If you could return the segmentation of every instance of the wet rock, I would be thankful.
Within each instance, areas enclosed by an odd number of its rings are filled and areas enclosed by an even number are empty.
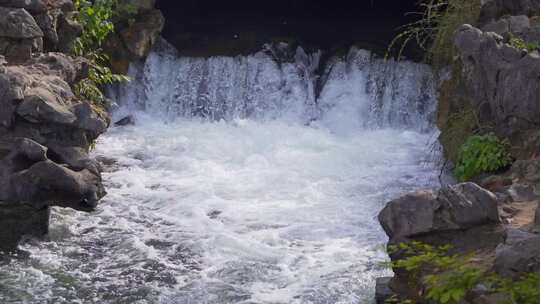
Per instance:
[[[36,208],[32,206],[20,203],[16,203],[0,202],[0,225],[2,229],[0,229],[0,251],[13,251],[24,236],[29,236],[40,237],[47,234],[49,225],[50,207]]]
[[[116,34],[111,35],[106,43],[106,48],[111,54],[111,63],[115,72],[126,73],[129,66],[130,61],[135,61],[143,59],[148,55],[154,44],[158,41],[160,33],[163,29],[165,20],[160,10],[154,9],[140,9],[134,18],[135,22],[123,28],[119,28]]]
[[[85,76],[88,71],[88,64],[85,60],[73,58],[60,53],[49,53],[34,56],[22,65],[0,65],[0,144],[0,231],[11,231],[9,238],[0,232],[0,247],[12,249],[25,234],[40,235],[46,233],[49,206],[55,206],[71,208],[82,211],[92,211],[105,193],[101,178],[101,168],[98,163],[88,158],[88,149],[98,136],[105,131],[109,123],[109,118],[105,112],[85,101],[78,100],[71,90],[72,85]],[[18,221],[4,221],[1,217],[8,212]],[[14,227],[19,220],[22,228]]]
[[[437,232],[466,229],[486,224],[500,223],[497,198],[494,194],[472,183],[464,183],[444,188],[437,192],[431,191],[421,191],[406,195],[388,203],[379,215],[379,221],[390,238],[407,238]]]
[[[378,304],[384,304],[393,297],[394,293],[390,287],[391,281],[392,281],[392,277],[385,277],[381,278],[377,278],[376,283],[376,292],[375,296],[376,302]]]
[[[136,22],[129,27],[121,31],[120,35],[130,53],[136,57],[134,58],[141,59],[146,57],[149,53],[153,44],[157,41],[164,25],[164,18],[160,10],[150,10],[141,12],[137,17]]]
[[[135,124],[135,120],[133,116],[131,115],[129,115],[121,119],[116,122],[115,123],[116,126],[122,126],[133,125]]]
[[[9,202],[24,202],[37,209],[43,208],[47,206],[57,206],[68,207],[84,211],[92,210],[97,204],[98,200],[102,198],[105,194],[99,173],[86,168],[76,172],[54,162],[47,158],[46,154],[47,148],[29,139],[16,139],[13,144],[11,153],[0,161],[0,201]]]
[[[523,273],[540,271],[540,235],[529,233],[514,229],[508,229],[506,235],[505,242],[498,247],[496,251],[496,256],[494,268],[499,274],[507,276],[518,276]]]

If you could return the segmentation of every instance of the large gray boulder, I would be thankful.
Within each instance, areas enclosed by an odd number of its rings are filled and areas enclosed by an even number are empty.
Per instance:
[[[496,251],[495,270],[500,274],[507,276],[511,276],[518,277],[520,274],[534,272],[540,272],[540,235],[531,234],[522,232],[518,234],[508,234],[505,243],[499,246]]]
[[[0,7],[0,55],[4,55],[9,62],[23,62],[31,58],[32,52],[41,51],[43,46],[43,39],[44,34],[32,16],[23,8],[10,8]]]
[[[536,130],[540,122],[540,77],[540,54],[536,52],[527,52],[513,47],[506,43],[500,35],[492,32],[484,32],[469,25],[464,25],[456,32],[455,43],[462,65],[461,76],[467,85],[468,99],[478,114],[480,123],[493,125],[497,134],[502,137],[510,138],[513,146],[522,145],[522,135],[531,130]],[[530,157],[531,149],[521,146],[515,151],[518,158],[523,159]]]
[[[399,238],[407,238],[440,232],[456,230],[462,230],[486,224],[500,223],[497,199],[495,195],[473,183],[464,183],[444,188],[438,191],[420,191],[403,196],[388,203],[379,215],[379,221],[390,239]]]
[[[67,165],[58,164],[48,158],[48,149],[29,139],[19,138],[12,141],[10,153],[0,160],[0,251],[9,251],[15,249],[18,243],[25,235],[36,236],[41,236],[47,233],[49,218],[49,207],[56,206],[71,208],[82,211],[91,211],[96,207],[99,200],[106,194],[101,181],[100,172],[94,167],[88,167],[82,166],[77,168]]]
[[[47,148],[29,139],[22,138],[13,140],[11,152],[0,161],[0,201],[7,202],[23,202],[30,205],[36,209],[41,209],[47,206],[55,206],[70,207],[78,210],[87,211],[92,210],[105,193],[99,173],[89,169],[83,169],[79,171],[73,171],[69,167],[58,164],[48,158],[47,153]]]

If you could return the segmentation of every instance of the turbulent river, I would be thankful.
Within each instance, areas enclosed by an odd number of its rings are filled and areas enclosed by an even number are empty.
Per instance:
[[[433,79],[429,68],[421,64],[387,62],[373,57],[369,52],[353,49],[343,58],[330,58],[322,62],[320,53],[306,54],[301,48],[285,56],[284,46],[274,46],[250,57],[181,58],[165,43],[151,54],[145,63],[131,66],[133,81],[112,94],[118,105],[114,116],[135,115],[137,125],[112,128],[100,138],[93,155],[105,163],[104,179],[109,193],[96,212],[90,215],[68,210],[54,209],[50,234],[46,242],[30,241],[20,246],[30,257],[16,257],[0,267],[0,303],[216,303],[271,304],[302,303],[373,303],[375,278],[391,274],[381,265],[387,258],[383,248],[386,238],[375,217],[388,200],[415,189],[437,186],[438,179],[436,135],[433,125],[436,102]]]

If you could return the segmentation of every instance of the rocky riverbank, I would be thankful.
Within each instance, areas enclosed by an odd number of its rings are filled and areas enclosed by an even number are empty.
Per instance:
[[[92,211],[105,193],[101,178],[101,166],[89,157],[88,153],[98,136],[107,130],[110,120],[106,108],[87,100],[82,100],[74,94],[74,86],[82,79],[88,77],[89,65],[84,58],[71,55],[74,40],[83,32],[82,26],[77,23],[75,6],[71,0],[42,0],[22,1],[0,0],[0,101],[2,105],[0,112],[0,250],[12,251],[25,235],[42,236],[47,233],[50,207],[55,206],[71,208],[83,211]],[[164,20],[152,1],[126,1],[134,9],[133,23],[119,25],[118,32],[124,39],[114,48],[119,51],[127,49],[141,58],[146,55],[162,29]],[[147,19],[148,14],[157,17]]]
[[[451,244],[455,254],[474,255],[473,260],[487,272],[493,272],[506,277],[517,278],[527,273],[540,271],[540,162],[540,131],[538,119],[540,115],[540,52],[532,47],[522,48],[516,41],[535,46],[540,40],[540,1],[534,0],[506,1],[502,0],[493,0],[483,3],[480,19],[475,26],[463,25],[455,34],[455,44],[458,54],[453,63],[452,76],[441,85],[438,118],[438,124],[442,132],[441,139],[446,158],[454,163],[457,159],[457,151],[466,138],[481,129],[489,130],[501,138],[509,139],[512,157],[516,160],[511,167],[496,174],[477,177],[474,182],[449,186],[437,191],[421,191],[406,195],[389,203],[378,217],[390,239],[389,245],[415,241],[437,246]],[[422,299],[425,290],[421,278],[412,278],[409,272],[396,268],[394,278],[379,279],[377,290],[377,302],[382,303],[394,294],[402,298]],[[507,298],[487,290],[477,291],[468,293],[464,303],[507,303]],[[402,257],[391,253],[392,260],[397,261]],[[469,110],[474,120],[470,121]]]

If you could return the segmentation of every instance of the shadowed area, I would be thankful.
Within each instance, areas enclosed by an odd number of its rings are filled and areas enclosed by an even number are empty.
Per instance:
[[[383,0],[336,1],[306,0],[287,1],[283,0],[271,1],[250,1],[242,0],[217,2],[208,0],[186,1],[158,0],[157,6],[164,12],[167,22],[163,34],[166,39],[178,48],[183,55],[196,56],[227,55],[247,54],[259,50],[264,43],[275,41],[284,41],[310,48],[320,48],[333,51],[346,50],[353,44],[379,52],[383,52],[390,41],[396,34],[399,27],[411,20],[414,16],[406,13],[414,11],[416,0],[401,1]]]

